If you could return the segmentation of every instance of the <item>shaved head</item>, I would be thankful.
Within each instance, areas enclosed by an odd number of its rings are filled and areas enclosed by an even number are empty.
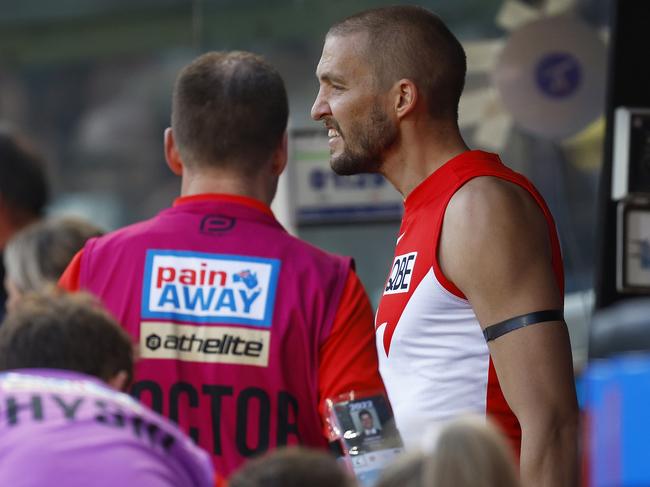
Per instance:
[[[353,15],[334,25],[328,32],[327,36],[347,36],[357,34],[365,34],[365,58],[374,71],[377,88],[387,89],[400,79],[409,79],[414,82],[427,104],[430,116],[435,119],[457,119],[458,104],[464,85],[466,69],[466,60],[465,53],[460,43],[438,16],[423,8],[414,6],[394,6],[369,10]]]

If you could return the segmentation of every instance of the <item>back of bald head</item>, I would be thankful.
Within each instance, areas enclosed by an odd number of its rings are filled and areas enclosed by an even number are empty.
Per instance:
[[[425,99],[430,116],[434,119],[448,119],[457,120],[458,104],[464,85],[466,70],[466,57],[463,47],[439,17],[428,10],[418,6],[391,6],[364,11],[349,17],[331,27],[326,36],[346,36],[360,34],[365,34],[366,59],[375,71],[378,88],[387,89],[400,79],[408,79],[414,82]]]

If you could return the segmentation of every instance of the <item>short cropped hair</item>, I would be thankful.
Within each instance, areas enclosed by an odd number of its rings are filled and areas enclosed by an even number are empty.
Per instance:
[[[210,52],[199,57],[181,71],[174,88],[172,107],[172,127],[176,143],[184,163],[190,167],[208,166],[231,169],[246,174],[258,170],[280,144],[288,123],[288,100],[283,80],[277,70],[259,56],[247,52],[235,51],[231,52]]]
[[[85,293],[68,294],[56,289],[52,289],[47,292],[27,294],[12,312],[7,315],[0,329],[0,371],[29,368],[53,368],[81,372],[107,381],[123,370],[128,373],[130,382],[133,371],[133,346],[129,336],[99,303],[96,299]]]
[[[228,487],[350,487],[354,485],[346,473],[339,465],[334,458],[322,451],[310,450],[303,447],[292,447],[288,448],[280,448],[247,463],[231,477],[228,483]]]
[[[11,210],[34,218],[41,216],[49,198],[49,189],[46,178],[42,159],[26,141],[4,128],[0,130],[0,198]]]
[[[368,36],[365,48],[367,60],[374,69],[378,86],[385,89],[400,79],[406,78],[414,82],[425,98],[431,117],[435,119],[450,119],[457,120],[459,100],[464,87],[466,71],[466,56],[462,45],[438,16],[423,7],[405,5],[378,8],[360,12],[341,21],[330,28],[327,36],[343,36],[364,33]]]
[[[85,242],[89,239],[103,234],[102,230],[91,223],[78,218],[66,217],[41,220],[31,224],[16,233],[7,243],[4,253],[4,260],[6,275],[21,292],[34,291],[39,291],[49,284],[56,283],[76,253],[83,248]]]

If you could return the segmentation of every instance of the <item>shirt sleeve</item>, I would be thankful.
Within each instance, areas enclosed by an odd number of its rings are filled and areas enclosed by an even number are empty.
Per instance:
[[[320,349],[319,384],[319,410],[321,417],[325,419],[325,399],[352,391],[384,392],[384,386],[379,373],[375,340],[374,319],[370,301],[356,273],[350,270],[337,313],[329,336]],[[328,437],[326,426],[325,432]]]
[[[83,253],[83,248],[75,255],[64,272],[59,279],[58,283],[59,287],[71,292],[79,291],[80,287],[79,283],[81,264],[81,260]]]

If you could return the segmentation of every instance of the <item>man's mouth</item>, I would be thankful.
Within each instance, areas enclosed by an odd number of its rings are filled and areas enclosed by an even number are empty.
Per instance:
[[[335,129],[333,128],[329,128],[328,131],[328,137],[331,139],[336,137],[340,137],[340,136],[339,132]]]
[[[324,121],[324,125],[327,130],[327,134],[330,142],[334,139],[338,137],[342,138],[339,126],[334,119],[330,118],[325,120]]]

